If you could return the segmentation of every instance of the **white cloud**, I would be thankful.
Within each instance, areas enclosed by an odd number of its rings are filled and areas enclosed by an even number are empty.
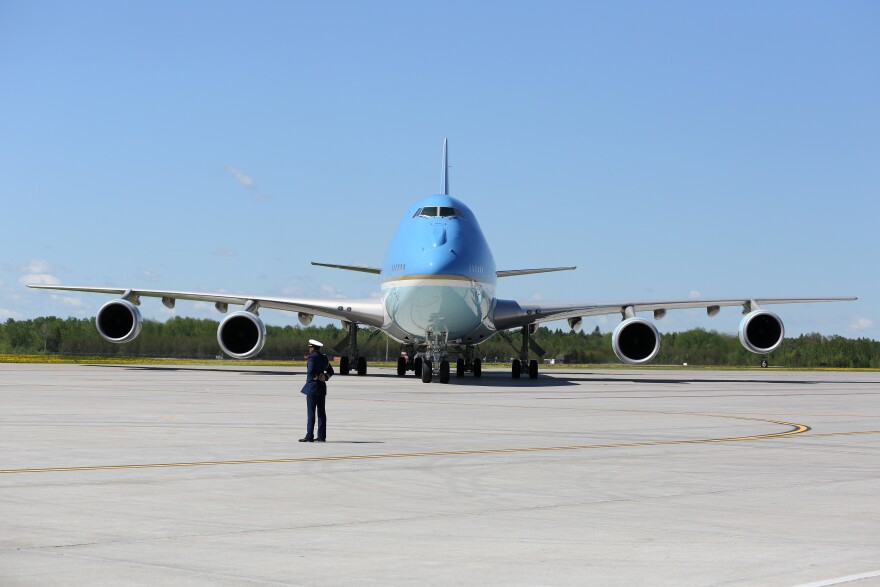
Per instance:
[[[702,297],[700,292],[696,290],[691,290],[689,293],[689,298],[692,299],[699,299]]]
[[[55,294],[50,296],[53,301],[69,309],[79,310],[87,307],[86,303],[82,299],[74,297]]]
[[[849,329],[855,331],[860,331],[869,330],[874,327],[874,323],[871,319],[864,317],[858,317],[850,324]]]
[[[51,266],[49,262],[45,260],[31,260],[22,268],[22,272],[27,273],[38,274],[51,273]]]
[[[288,285],[281,288],[281,292],[285,295],[299,296],[304,295],[305,291],[302,287],[293,286]]]
[[[144,279],[149,282],[155,283],[161,280],[159,275],[152,271],[147,269],[142,269],[141,274]]]
[[[331,296],[335,298],[340,298],[344,297],[334,286],[325,284],[320,286],[320,290],[324,293]]]
[[[17,280],[23,285],[33,284],[36,285],[56,285],[60,284],[60,280],[49,274],[26,274]]]
[[[272,198],[259,191],[253,179],[232,165],[228,165],[227,169],[239,184],[250,191],[254,200],[261,201],[268,201]]]
[[[254,183],[252,179],[234,166],[228,165],[227,169],[233,176],[237,182],[246,188],[250,189],[254,188]]]
[[[52,273],[52,267],[48,261],[39,259],[30,261],[17,270],[24,274],[18,280],[20,284],[25,285],[31,284],[40,285],[55,285],[60,284],[60,280],[50,273]]]
[[[19,313],[12,310],[5,309],[0,307],[0,318],[4,321],[9,319],[20,320],[24,317]]]
[[[238,256],[236,252],[229,249],[222,248],[215,250],[214,255],[221,257],[233,257]]]

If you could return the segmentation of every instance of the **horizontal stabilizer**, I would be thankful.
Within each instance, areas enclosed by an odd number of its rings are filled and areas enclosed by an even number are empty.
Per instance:
[[[312,265],[319,266],[341,269],[346,270],[355,271],[374,274],[380,274],[382,269],[376,268],[355,266],[351,266],[336,264],[330,264],[315,262],[311,262]]]
[[[511,270],[497,271],[496,273],[497,277],[505,277],[541,273],[561,271],[571,270],[575,270],[576,266],[572,266],[568,267],[542,268]]]

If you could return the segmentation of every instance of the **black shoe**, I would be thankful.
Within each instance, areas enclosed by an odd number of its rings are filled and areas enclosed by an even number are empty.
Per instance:
[[[309,437],[305,437],[300,439],[299,438],[299,442],[313,442],[314,440],[314,439]]]
[[[314,440],[317,442],[326,442],[326,439],[324,438],[318,438]]]

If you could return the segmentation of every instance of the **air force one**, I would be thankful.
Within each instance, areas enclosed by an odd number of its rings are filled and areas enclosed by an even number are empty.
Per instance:
[[[525,302],[495,297],[497,279],[576,268],[572,267],[497,270],[489,246],[473,212],[461,201],[449,195],[448,143],[444,140],[441,173],[441,193],[426,197],[410,205],[394,234],[381,268],[374,268],[311,262],[315,265],[382,275],[380,300],[326,300],[130,288],[29,285],[33,288],[112,294],[122,296],[104,304],[96,315],[96,328],[103,338],[114,343],[131,342],[141,331],[140,297],[158,297],[167,308],[174,308],[176,300],[212,301],[219,312],[226,313],[230,305],[244,307],[222,319],[217,332],[219,347],[232,358],[247,359],[256,356],[263,348],[267,330],[258,313],[261,308],[297,312],[300,323],[308,326],[316,315],[341,320],[348,336],[332,348],[341,356],[340,373],[367,374],[367,358],[359,354],[357,340],[360,325],[375,327],[405,347],[407,358],[398,358],[397,375],[404,376],[409,370],[428,384],[436,374],[443,384],[450,381],[450,359],[456,356],[456,375],[481,376],[481,361],[475,354],[475,346],[497,334],[507,339],[517,350],[518,358],[512,361],[512,377],[538,378],[538,361],[530,358],[530,350],[539,357],[545,353],[531,338],[540,323],[565,319],[573,330],[579,330],[584,317],[619,313],[623,319],[612,332],[612,347],[622,362],[638,366],[652,360],[659,353],[661,336],[653,323],[635,314],[652,311],[654,320],[662,319],[668,310],[704,307],[712,317],[724,306],[742,306],[744,315],[739,326],[740,343],[752,353],[767,354],[780,347],[785,333],[782,319],[762,306],[789,303],[851,301],[857,298],[740,298],[705,300],[642,301],[629,299],[611,303],[556,304]],[[519,329],[519,345],[511,340],[509,331]]]

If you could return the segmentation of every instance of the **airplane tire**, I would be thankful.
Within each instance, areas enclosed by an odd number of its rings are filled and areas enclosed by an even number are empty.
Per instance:
[[[357,374],[360,376],[366,375],[367,371],[367,362],[365,357],[359,357],[357,360]]]
[[[350,362],[349,357],[343,356],[340,360],[340,374],[344,375],[348,375],[350,370]]]
[[[511,366],[512,378],[516,379],[520,378],[521,374],[521,364],[520,360],[516,359],[512,361]]]
[[[476,379],[477,378],[481,377],[481,359],[475,359],[473,363],[472,369],[473,375]]]
[[[537,379],[538,375],[538,364],[537,360],[531,360],[529,363],[529,379]]]
[[[460,358],[457,360],[456,367],[456,376],[459,377],[463,377],[465,372],[465,363],[464,359]]]
[[[413,366],[413,370],[416,377],[421,377],[423,370],[423,360],[421,357],[417,357],[414,361]]]
[[[450,377],[450,363],[446,360],[442,360],[440,364],[440,383],[444,384],[449,383]]]
[[[397,372],[398,376],[405,376],[407,368],[406,358],[400,357],[399,356],[397,368]]]
[[[432,365],[429,361],[423,361],[421,371],[421,377],[423,383],[430,383],[432,380],[433,370]]]

